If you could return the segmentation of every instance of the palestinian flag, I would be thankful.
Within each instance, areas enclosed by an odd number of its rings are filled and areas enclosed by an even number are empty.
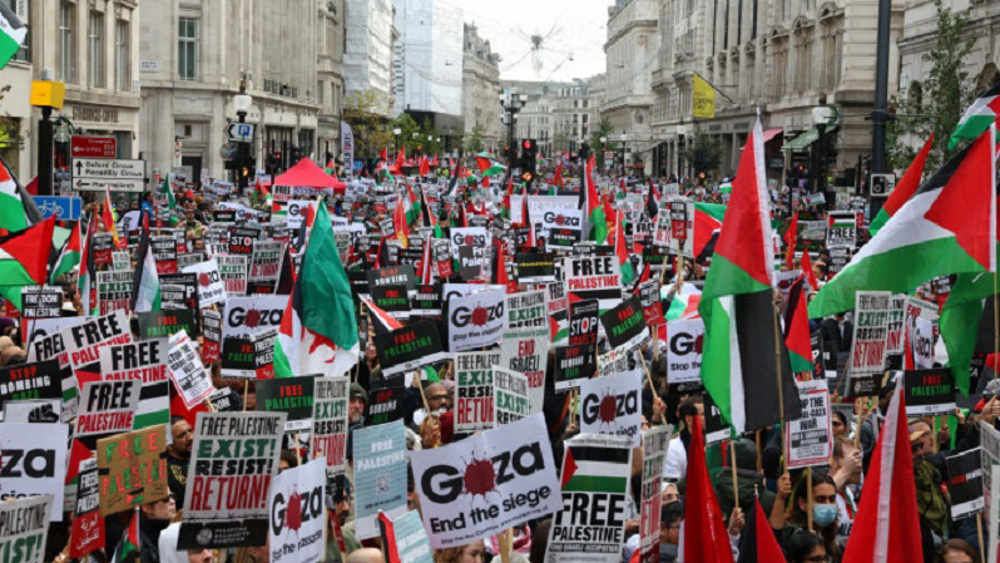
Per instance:
[[[130,523],[125,532],[118,543],[115,547],[113,555],[111,559],[111,563],[139,563],[139,543],[139,509],[137,506],[133,511]]]
[[[710,477],[705,447],[704,434],[700,417],[695,417],[691,435],[690,444],[687,449],[687,472],[681,547],[678,560],[690,563],[734,563],[729,537]]]
[[[359,297],[362,303],[366,306],[374,335],[383,335],[403,327],[402,323],[368,299],[363,297]]]
[[[574,492],[620,494],[626,493],[629,489],[629,479],[631,472],[630,448],[610,448],[585,445],[574,445],[574,439],[566,443],[566,452],[563,459],[561,479],[561,491],[566,492]]]
[[[502,174],[506,169],[506,167],[490,158],[489,154],[484,151],[476,155],[476,163],[482,177],[487,177]]]
[[[109,187],[106,191],[106,196],[103,205],[101,220],[107,232],[111,233],[113,238],[115,248],[121,248],[116,226],[118,219],[113,206],[110,195],[110,190]]]
[[[994,123],[1000,115],[1000,85],[999,83],[978,96],[963,115],[956,127],[949,140],[948,149],[953,149],[961,140],[976,139]]]
[[[805,280],[804,276],[800,276],[793,284],[790,289],[784,318],[785,330],[784,338],[789,354],[791,368],[793,372],[811,372],[813,368],[812,353],[808,320],[806,309]]]
[[[176,206],[176,199],[172,190],[166,177],[161,183],[160,191],[166,196],[169,210],[173,210]],[[255,183],[255,188],[253,193],[256,194],[260,182],[258,179]]]
[[[408,248],[408,243],[409,233],[406,204],[407,198],[400,195],[397,199],[393,215],[393,219],[395,235],[403,248]]]
[[[779,423],[782,410],[786,420],[798,419],[802,412],[784,341],[777,336],[777,320],[773,302],[773,239],[763,159],[763,136],[759,118],[743,150],[728,209],[716,246],[713,261],[704,286],[699,311],[705,322],[705,340],[701,376],[707,391],[737,434]],[[773,409],[775,397],[783,397],[784,409]]]
[[[970,390],[970,363],[974,354],[979,353],[989,354],[993,352],[995,333],[993,316],[994,276],[986,273],[959,274],[944,305],[939,321],[940,333],[948,353],[949,363],[957,387],[965,397]]]
[[[81,298],[82,308],[84,312],[89,312],[96,308],[96,297],[92,298],[92,289],[96,289],[96,269],[92,247],[93,236],[96,231],[96,214],[92,214],[87,231],[87,235],[83,242],[81,253],[81,261],[77,283]]]
[[[726,211],[726,205],[697,202],[695,204],[693,238],[693,253],[696,262],[703,265],[711,261],[711,260]]]
[[[420,210],[423,216],[423,225],[428,226],[433,228],[433,238],[445,238],[437,219],[432,211],[426,200],[426,190],[421,190],[421,199]]]
[[[797,245],[798,227],[798,211],[796,211],[790,221],[785,234],[786,252],[785,261],[789,269],[794,268],[794,257]]]
[[[65,274],[69,273],[80,264],[81,258],[81,245],[80,230],[77,226],[70,230],[69,238],[62,244],[49,277],[51,283],[55,283],[56,279]]]
[[[18,18],[16,14],[10,9],[6,3],[0,3],[0,69],[4,68],[10,60],[19,50],[27,35],[28,29]]]
[[[617,228],[615,231],[615,251],[620,268],[621,274],[621,282],[622,286],[630,286],[635,279],[635,272],[627,250],[624,232],[624,228]],[[616,217],[616,225],[624,225],[624,218],[619,210]]]
[[[161,310],[161,289],[155,261],[151,247],[148,225],[143,225],[133,277],[133,293],[129,309],[136,313],[140,313]]]
[[[683,319],[689,319],[700,318],[698,307],[701,301],[701,291],[696,286],[685,282],[673,297],[664,316],[669,321]],[[661,286],[661,295],[669,292],[669,286]]]
[[[785,563],[785,559],[781,548],[769,523],[769,519],[765,514],[758,498],[754,497],[754,509],[749,512],[746,517],[746,526],[741,534],[738,546],[739,555],[736,563]]]
[[[871,236],[875,236],[888,220],[893,215],[909,200],[919,187],[925,165],[926,159],[933,145],[934,136],[933,132],[921,150],[917,155],[895,187],[875,218],[871,223],[869,229]]]
[[[604,210],[598,197],[596,188],[592,178],[592,170],[594,166],[594,160],[592,156],[586,163],[584,173],[582,177],[583,183],[579,198],[579,208],[583,210],[590,227],[590,240],[603,245],[607,238],[608,228]]]
[[[46,275],[55,221],[53,216],[35,225],[0,237],[0,294],[20,310],[22,306],[21,297],[21,287],[44,284],[47,279]]]
[[[23,230],[41,220],[41,215],[31,196],[17,180],[5,163],[0,159],[0,230],[12,232]],[[2,51],[3,36],[2,29],[0,29],[0,51]],[[2,28],[2,11],[0,11],[0,28]],[[1,3],[0,8],[4,8]]]
[[[134,419],[133,431],[161,424],[170,425],[170,416],[169,379],[155,382],[143,383],[140,389],[140,396]]]
[[[329,376],[344,374],[356,364],[359,352],[357,323],[349,279],[338,255],[331,223],[326,206],[320,205],[299,271],[280,326],[274,352],[274,369],[276,377],[287,377],[299,374],[322,373]]]
[[[461,186],[460,180],[463,175],[463,171],[461,163],[461,155],[456,161],[449,182],[448,194],[453,198],[457,197],[460,184]]]
[[[279,269],[278,279],[274,291],[274,295],[290,295],[294,282],[295,275],[291,247],[290,245],[285,245],[283,250],[281,263]],[[305,225],[302,229],[305,230]]]
[[[995,271],[996,239],[995,128],[991,126],[990,130],[955,156],[918,189],[915,193],[867,244],[862,247],[842,271],[822,288],[809,305],[810,317],[821,317],[853,308],[857,290],[886,290],[895,293],[908,293],[931,278],[944,275]]]

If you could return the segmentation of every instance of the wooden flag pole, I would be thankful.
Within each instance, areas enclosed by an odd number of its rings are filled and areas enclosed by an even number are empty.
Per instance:
[[[813,532],[813,479],[812,468],[811,466],[807,468],[807,520],[808,520],[807,524],[809,532]]]
[[[735,439],[730,439],[730,461],[732,481],[733,483],[734,507],[739,506],[738,489],[738,483],[736,462]]]
[[[302,464],[301,449],[299,437],[299,433],[297,430],[293,435],[295,451],[297,466],[301,466]]]
[[[983,533],[982,516],[982,512],[977,512],[976,515],[977,532],[979,548],[980,552],[980,561],[986,561],[985,549]]]
[[[651,391],[655,399],[657,392],[656,387],[655,387],[649,370],[645,361],[644,356],[641,350],[637,349],[636,352],[639,355],[645,375]]]

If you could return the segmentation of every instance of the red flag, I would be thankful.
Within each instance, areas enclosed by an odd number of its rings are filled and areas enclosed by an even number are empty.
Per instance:
[[[422,156],[420,160],[419,170],[418,174],[421,176],[428,176],[430,173],[430,165],[428,160],[426,156]]]
[[[812,352],[804,286],[805,276],[799,276],[792,286],[789,292],[785,314],[785,331],[784,338],[789,353],[791,365],[793,372],[804,372],[813,370]]]
[[[753,511],[747,515],[746,527],[741,535],[739,546],[739,556],[738,563],[785,563],[785,559],[778,542],[758,499],[755,498]]]
[[[116,248],[121,248],[121,246],[117,232],[116,225],[117,218],[113,207],[110,195],[110,189],[108,188],[107,190],[102,212],[101,219],[104,226],[107,231],[112,234],[114,244]]]
[[[798,211],[796,211],[785,234],[786,250],[786,263],[789,269],[794,268],[794,257],[797,246],[797,235]]]
[[[913,462],[906,418],[902,383],[896,385],[879,439],[874,449],[868,472],[864,481],[866,488],[855,516],[852,531],[847,543],[842,563],[902,563],[922,560],[921,537],[914,479]]]
[[[559,162],[555,171],[553,183],[556,187],[561,188],[563,187],[562,164],[563,163]]]
[[[819,287],[813,271],[808,251],[804,249],[800,259],[800,266],[806,279],[813,291],[818,291]]]
[[[683,552],[678,560],[687,563],[734,563],[727,529],[709,477],[705,453],[704,439],[700,417],[695,417],[688,452],[688,464],[686,496],[684,504],[685,511],[683,525]]]
[[[921,150],[914,159],[887,199],[883,207],[891,218],[910,198],[915,192],[920,184],[927,157],[933,145],[934,135],[932,133]]]

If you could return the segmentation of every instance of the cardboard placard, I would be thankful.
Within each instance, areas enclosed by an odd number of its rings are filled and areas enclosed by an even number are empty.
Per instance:
[[[637,372],[628,372],[609,376],[583,380],[580,384],[580,428],[582,433],[605,434],[628,438],[632,447],[638,447],[640,443],[642,409],[641,398],[642,375]]]
[[[169,491],[167,481],[166,450],[166,424],[125,433],[98,440],[96,449],[98,466],[100,470],[100,513],[103,517],[167,498]]]
[[[377,536],[379,532],[377,517],[381,510],[391,517],[402,515],[406,510],[407,468],[406,432],[402,420],[389,423],[372,427],[362,427],[354,430],[352,437],[353,447],[352,457],[355,474],[354,493],[354,512],[356,519],[356,535],[359,540]],[[439,453],[444,448],[433,450]],[[414,468],[414,475],[420,474]]]

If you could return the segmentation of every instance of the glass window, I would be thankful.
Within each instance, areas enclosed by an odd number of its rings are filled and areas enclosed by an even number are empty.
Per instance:
[[[60,6],[60,24],[59,33],[60,41],[58,75],[59,81],[74,83],[76,79],[76,64],[75,55],[76,51],[73,47],[73,25],[75,18],[75,5],[67,0],[63,0]]]
[[[193,18],[183,18],[179,18],[178,33],[178,71],[180,80],[198,80],[199,45],[200,39],[200,20]]]
[[[88,45],[89,85],[93,88],[101,88],[105,87],[105,74],[104,69],[105,65],[104,32],[104,14],[95,10],[91,10],[89,14],[88,39]]]
[[[128,21],[124,20],[117,20],[116,25],[116,33],[115,56],[116,60],[115,89],[122,91],[131,91],[131,72],[130,49],[130,25]]]

